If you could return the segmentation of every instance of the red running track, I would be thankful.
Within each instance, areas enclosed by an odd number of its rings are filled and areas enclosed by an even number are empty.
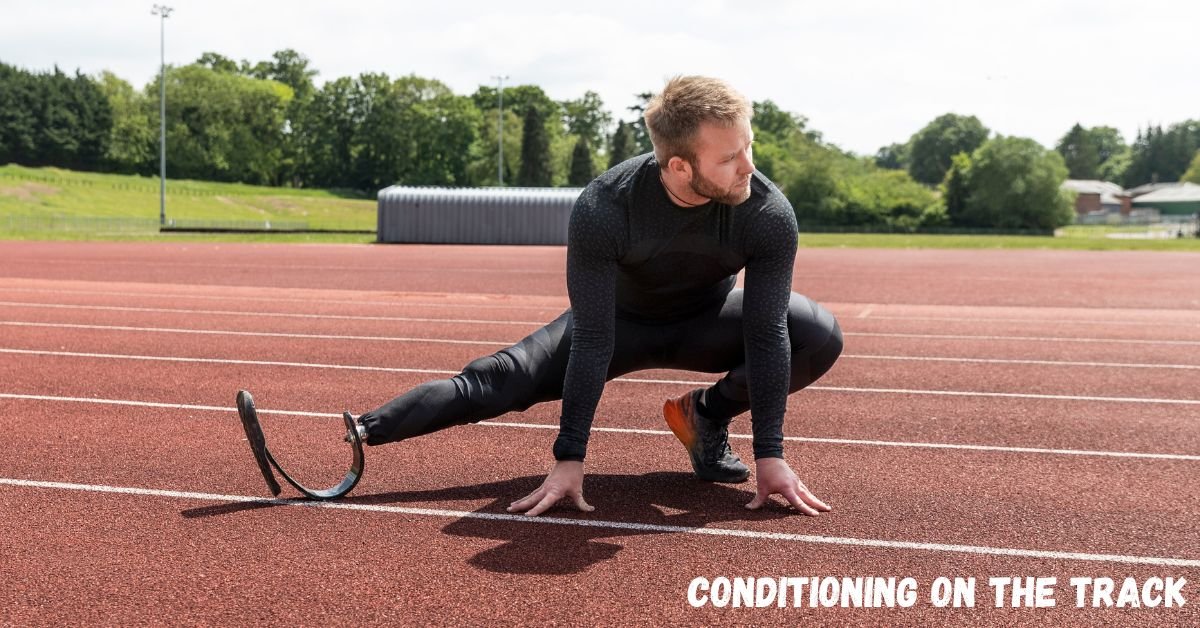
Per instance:
[[[348,458],[335,417],[344,408],[357,412],[517,339],[563,310],[563,250],[558,248],[2,243],[0,247],[0,421],[8,438],[0,465],[0,542],[7,584],[0,594],[0,624],[284,623],[289,624],[546,624],[1093,625],[1102,624],[1197,625],[1200,575],[1200,389],[1200,282],[1191,277],[1198,255],[1078,252],[801,250],[794,286],[836,312],[847,335],[846,355],[819,385],[791,397],[785,429],[792,466],[835,511],[812,519],[778,505],[760,513],[743,510],[753,488],[697,483],[658,414],[661,401],[717,376],[669,371],[635,373],[606,387],[590,451],[586,492],[597,511],[586,516],[561,507],[536,521],[505,514],[504,505],[535,487],[549,466],[558,403],[367,452],[367,476],[351,496],[327,508],[267,499],[231,406],[238,387],[254,389],[274,451],[306,481],[333,483]],[[688,603],[689,582],[720,577],[912,577],[920,596],[909,608],[800,607],[694,608]],[[1187,578],[1182,608],[1077,608],[1069,577]],[[989,576],[1057,577],[1054,608],[994,608]],[[936,577],[977,578],[975,608],[937,608],[927,597]],[[734,447],[748,456],[748,419],[734,423]]]

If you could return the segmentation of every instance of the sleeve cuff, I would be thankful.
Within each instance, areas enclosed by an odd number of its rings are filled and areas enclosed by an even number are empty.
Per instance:
[[[584,461],[586,454],[586,444],[582,444],[566,441],[560,436],[555,442],[553,448],[553,454],[556,461],[576,461],[580,462]]]

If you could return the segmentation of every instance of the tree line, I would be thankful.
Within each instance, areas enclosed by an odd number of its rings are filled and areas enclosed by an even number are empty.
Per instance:
[[[414,76],[393,78],[377,72],[338,78],[317,88],[309,61],[294,50],[282,50],[267,61],[251,64],[208,52],[189,65],[166,69],[168,177],[206,180],[371,191],[396,183],[416,185],[479,186],[498,185],[497,116],[504,116],[504,182],[509,185],[538,186],[584,185],[611,163],[647,150],[648,140],[624,122],[613,131],[611,117],[598,95],[590,91],[577,100],[555,101],[534,84],[504,88],[504,112],[499,112],[497,88],[482,86],[471,96],[456,95],[441,81]],[[0,62],[0,162],[153,176],[158,170],[160,76],[140,90],[107,71],[97,77],[53,71],[35,74]]]
[[[340,188],[372,192],[388,185],[487,186],[500,184],[497,144],[504,144],[503,183],[522,186],[582,186],[608,167],[652,148],[640,115],[653,94],[637,93],[627,111],[637,115],[633,122],[617,121],[594,91],[574,100],[554,101],[536,84],[504,87],[502,111],[497,87],[483,85],[470,95],[458,95],[437,79],[369,73],[327,81],[318,88],[309,60],[295,50],[281,50],[264,62],[237,61],[209,51],[190,64],[166,71],[168,177],[296,187]],[[769,100],[754,103],[755,162],[791,199],[801,225],[860,226],[906,229],[949,227],[1051,228],[1071,221],[1070,198],[1058,188],[1066,176],[1145,182],[1187,175],[1189,158],[1200,146],[1200,122],[1149,128],[1129,147],[1112,128],[1072,129],[1054,150],[1046,150],[1032,140],[995,136],[974,117],[948,114],[935,119],[906,142],[885,147],[872,157],[859,157],[825,141],[802,115],[786,112]],[[159,76],[140,90],[107,71],[95,78],[61,71],[30,72],[0,63],[0,162],[153,176],[158,172]],[[1021,179],[1022,192],[1014,197],[1005,182]],[[1190,169],[1200,175],[1200,156]],[[499,117],[503,117],[503,137],[498,137]]]
[[[1064,134],[1054,147],[1063,159],[1069,179],[1104,180],[1130,188],[1149,183],[1184,181],[1200,183],[1200,120],[1186,120],[1163,129],[1162,125],[1151,125],[1139,130],[1133,144],[1127,144],[1119,130],[1107,126],[1085,127],[1077,123]],[[881,148],[875,156],[875,162],[882,167],[907,170],[915,180],[928,184],[941,184],[949,169],[954,154],[972,152],[986,141],[990,132],[976,117],[947,114],[936,119],[902,144],[894,144]]]

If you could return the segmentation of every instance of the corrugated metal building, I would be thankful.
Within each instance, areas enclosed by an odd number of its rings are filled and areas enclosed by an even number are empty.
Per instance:
[[[1154,191],[1133,198],[1134,207],[1156,209],[1165,215],[1194,215],[1200,213],[1200,185],[1185,182],[1161,187]]]
[[[569,216],[582,188],[448,188],[391,186],[378,192],[377,241],[389,243],[500,244],[566,245]]]

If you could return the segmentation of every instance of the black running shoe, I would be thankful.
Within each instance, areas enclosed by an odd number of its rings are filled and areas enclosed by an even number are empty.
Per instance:
[[[718,424],[699,414],[698,405],[703,389],[696,389],[679,398],[666,401],[663,410],[667,424],[688,452],[696,476],[700,479],[713,482],[732,483],[744,482],[749,478],[750,470],[731,449],[728,442],[728,422]]]

